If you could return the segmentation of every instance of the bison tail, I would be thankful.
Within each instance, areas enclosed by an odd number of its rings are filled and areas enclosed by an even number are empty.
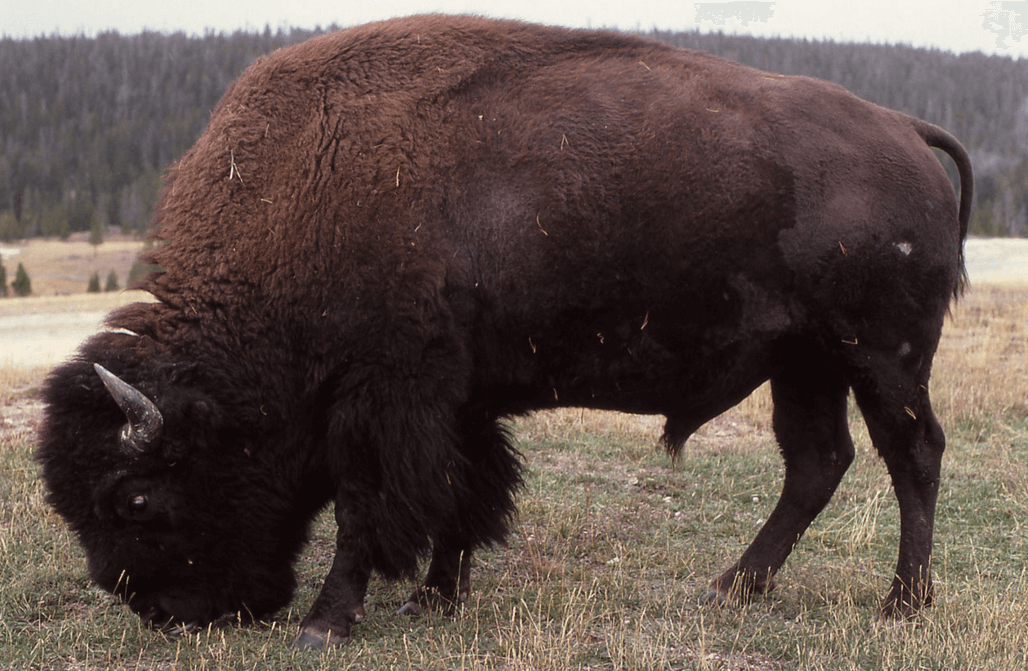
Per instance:
[[[960,258],[961,279],[954,293],[958,296],[962,292],[967,283],[967,276],[963,253],[963,243],[967,235],[973,196],[974,182],[971,162],[965,149],[962,145],[952,134],[937,126],[917,119],[915,128],[927,145],[944,151],[954,162],[958,170],[960,185],[958,219],[960,227],[960,239],[961,243]]]

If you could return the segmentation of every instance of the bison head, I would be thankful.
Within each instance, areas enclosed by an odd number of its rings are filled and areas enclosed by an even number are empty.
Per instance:
[[[80,360],[57,367],[45,384],[47,411],[38,457],[52,506],[65,518],[85,548],[92,579],[105,589],[122,597],[147,624],[158,627],[205,624],[229,613],[250,620],[273,613],[290,601],[295,585],[292,565],[305,539],[310,519],[323,502],[311,494],[319,488],[294,480],[269,464],[276,449],[232,414],[179,365],[145,366],[122,357],[106,367]]]

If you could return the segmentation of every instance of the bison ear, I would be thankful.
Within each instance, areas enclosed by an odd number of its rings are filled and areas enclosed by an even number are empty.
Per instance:
[[[122,429],[120,440],[123,449],[132,454],[145,453],[159,439],[163,426],[163,418],[157,406],[140,391],[111,373],[99,364],[94,364],[94,368],[112,397],[127,417],[129,423]]]

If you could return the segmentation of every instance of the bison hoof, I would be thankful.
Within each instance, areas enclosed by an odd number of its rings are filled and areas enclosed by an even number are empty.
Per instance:
[[[889,592],[878,608],[877,619],[881,621],[910,622],[917,620],[922,609],[931,605],[933,601],[933,586],[931,582],[922,582],[911,588],[896,578]]]
[[[292,643],[292,647],[299,650],[323,650],[334,647],[339,647],[349,642],[351,636],[340,636],[335,634],[331,630],[325,631],[315,628],[309,627],[301,630]]]
[[[715,607],[719,608],[728,605],[728,600],[727,596],[717,589],[711,588],[701,597],[699,602],[701,606],[708,607]]]
[[[918,621],[921,609],[921,604],[912,604],[896,600],[888,601],[879,606],[875,618],[878,622],[883,624],[896,623],[906,623]]]
[[[402,605],[395,613],[397,615],[404,615],[413,617],[421,615],[423,611],[422,606],[415,601],[411,600]]]
[[[457,607],[467,599],[469,593],[465,590],[457,594],[455,599],[446,598],[436,587],[421,586],[415,589],[407,601],[396,611],[396,615],[418,616],[429,612],[445,616],[452,616],[456,611]]]
[[[199,625],[195,622],[191,622],[189,623],[183,623],[172,625],[166,625],[166,627],[162,629],[163,632],[171,636],[184,636],[193,633],[199,629]]]

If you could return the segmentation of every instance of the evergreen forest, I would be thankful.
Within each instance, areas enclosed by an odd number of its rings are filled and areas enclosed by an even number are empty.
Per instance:
[[[262,32],[210,33],[200,36],[146,32],[130,36],[109,32],[93,36],[50,36],[26,40],[0,39],[0,239],[52,236],[112,227],[127,233],[145,233],[165,169],[201,135],[211,112],[229,83],[257,56],[313,36],[312,31],[266,29]],[[774,72],[807,75],[838,82],[865,99],[924,118],[950,130],[968,147],[976,172],[976,205],[970,233],[988,236],[1028,236],[1028,62],[978,53],[961,54],[899,46],[784,39],[762,39],[718,33],[654,33],[655,37],[681,46],[700,49]]]

